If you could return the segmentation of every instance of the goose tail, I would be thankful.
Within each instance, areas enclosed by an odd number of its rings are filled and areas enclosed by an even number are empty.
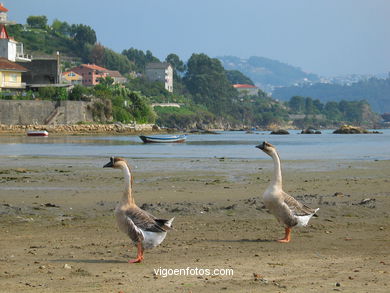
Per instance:
[[[310,219],[312,218],[310,217],[316,216],[316,212],[320,209],[318,208],[314,210],[314,213],[308,215],[302,216],[297,216],[298,223],[297,225],[298,227],[307,226],[307,223],[308,225]]]

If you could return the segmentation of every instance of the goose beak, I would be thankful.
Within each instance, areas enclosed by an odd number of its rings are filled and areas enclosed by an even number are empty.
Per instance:
[[[102,167],[104,168],[113,167],[113,166],[112,162],[110,162],[106,164]]]
[[[103,168],[105,168],[112,167],[110,168],[114,167],[114,157],[111,157],[110,160],[110,162],[104,165]]]
[[[262,143],[262,144],[255,146],[257,148],[261,150],[264,150],[265,146],[265,142]]]

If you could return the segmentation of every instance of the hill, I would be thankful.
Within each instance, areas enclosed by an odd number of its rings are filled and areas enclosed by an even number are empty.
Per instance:
[[[379,113],[390,112],[390,78],[385,79],[376,78],[372,78],[361,81],[348,85],[328,84],[320,83],[304,86],[293,86],[274,89],[273,97],[285,101],[289,100],[291,97],[296,96],[310,97],[314,99],[318,99],[323,102],[336,101],[340,101],[344,100],[348,101],[361,100],[366,100],[371,106],[373,110]]]
[[[98,43],[95,31],[90,27],[82,24],[72,25],[56,20],[51,25],[47,25],[47,18],[43,16],[30,16],[27,20],[27,25],[17,25],[9,26],[9,33],[17,40],[23,42],[27,51],[36,56],[42,54],[51,55],[58,51],[70,57],[72,62],[94,63],[112,70],[117,70],[128,77],[128,82],[124,86],[114,85],[112,79],[106,78],[94,87],[75,86],[70,92],[56,88],[42,88],[37,93],[40,99],[61,100],[82,100],[86,97],[100,98],[101,102],[96,103],[94,118],[98,122],[103,117],[112,117],[114,121],[125,123],[135,121],[139,123],[154,122],[168,127],[185,128],[229,128],[266,127],[272,125],[287,125],[290,121],[290,114],[312,115],[313,117],[302,120],[299,125],[324,125],[341,121],[366,122],[367,115],[360,115],[366,107],[362,104],[348,106],[359,115],[349,115],[351,111],[345,111],[345,105],[333,105],[332,109],[323,114],[321,109],[327,106],[308,99],[304,100],[305,109],[298,108],[294,110],[292,106],[274,100],[261,90],[254,96],[242,94],[231,85],[237,83],[260,84],[261,88],[287,85],[303,81],[313,81],[319,78],[314,75],[307,74],[298,68],[270,59],[258,57],[252,57],[247,60],[242,60],[236,57],[211,58],[204,54],[193,54],[185,64],[176,54],[169,54],[165,60],[173,66],[175,83],[173,93],[167,91],[162,82],[150,82],[143,74],[147,63],[161,61],[149,51],[144,52],[133,48],[124,51],[120,54]],[[163,103],[168,101],[181,104],[180,108],[160,107],[151,108],[153,103]],[[317,121],[316,114],[327,115],[327,113],[338,113],[337,119],[330,117]],[[29,99],[23,96],[6,96],[0,98]],[[63,69],[69,68],[71,62],[63,62]],[[32,92],[29,98],[33,98]]]
[[[275,87],[288,86],[298,83],[319,81],[319,77],[317,75],[304,72],[299,68],[274,60],[268,58],[252,56],[248,59],[243,59],[232,56],[225,56],[221,57],[217,57],[222,63],[225,69],[230,70],[238,70],[251,79],[257,86],[266,91],[271,92]]]

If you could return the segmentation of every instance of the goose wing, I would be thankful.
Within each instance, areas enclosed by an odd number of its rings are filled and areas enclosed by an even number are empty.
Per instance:
[[[128,219],[132,221],[137,228],[146,231],[159,233],[162,232],[166,232],[167,228],[164,223],[168,222],[165,220],[157,219],[153,216],[147,212],[143,210],[138,207],[134,207],[129,209],[128,209],[125,214]]]
[[[301,203],[287,193],[283,193],[283,198],[284,202],[295,216],[303,216],[310,215],[315,213],[315,210]]]

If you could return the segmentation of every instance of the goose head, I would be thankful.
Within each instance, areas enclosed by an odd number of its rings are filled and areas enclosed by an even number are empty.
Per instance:
[[[124,158],[115,157],[111,157],[109,162],[103,166],[103,168],[107,168],[122,169],[125,167],[128,167],[126,160],[122,159]]]
[[[275,152],[276,152],[276,147],[271,144],[265,141],[261,144],[256,146],[256,148],[258,148],[270,156]]]

